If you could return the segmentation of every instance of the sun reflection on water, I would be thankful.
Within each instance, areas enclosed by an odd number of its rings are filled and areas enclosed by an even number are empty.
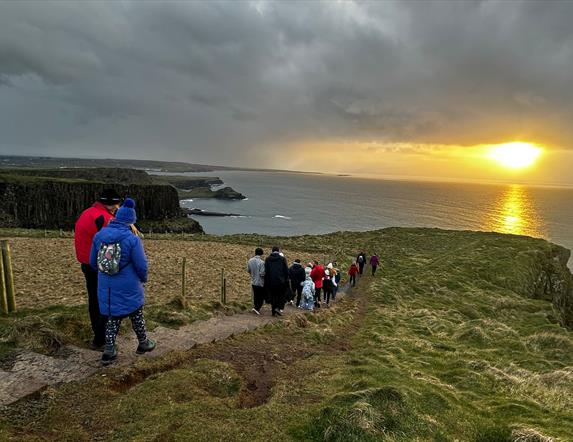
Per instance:
[[[538,215],[531,196],[526,187],[519,185],[511,185],[503,192],[499,196],[495,202],[493,212],[487,224],[487,230],[497,231],[495,232],[542,237],[543,235],[541,221]]]

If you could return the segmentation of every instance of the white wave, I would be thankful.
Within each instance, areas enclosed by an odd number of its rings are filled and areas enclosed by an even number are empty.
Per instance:
[[[184,200],[180,200],[180,202],[192,202],[195,200],[191,199],[182,199]]]
[[[292,219],[291,217],[280,215],[275,215],[274,218],[286,219],[288,220]]]

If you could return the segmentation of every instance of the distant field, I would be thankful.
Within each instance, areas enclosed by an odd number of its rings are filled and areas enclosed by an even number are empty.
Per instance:
[[[255,247],[228,243],[178,240],[154,240],[144,239],[144,245],[149,261],[149,281],[146,285],[146,303],[151,304],[165,303],[181,294],[181,273],[183,256],[187,258],[187,289],[185,298],[188,302],[197,304],[219,301],[221,269],[225,268],[227,283],[227,300],[245,303],[251,299],[250,279],[246,269],[247,258],[253,255]],[[15,283],[19,307],[36,309],[54,306],[70,306],[86,304],[85,282],[79,264],[75,258],[74,246],[72,238],[12,238],[10,241],[13,253]],[[298,257],[306,263],[316,257],[310,253],[292,252],[287,250],[286,255],[291,262]]]

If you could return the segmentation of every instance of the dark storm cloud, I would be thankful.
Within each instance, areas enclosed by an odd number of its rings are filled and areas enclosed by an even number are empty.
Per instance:
[[[166,158],[194,161],[261,165],[261,152],[288,142],[339,139],[390,142],[473,144],[523,138],[564,147],[572,146],[573,60],[573,2],[477,2],[203,2],[28,2],[0,2],[0,152]]]

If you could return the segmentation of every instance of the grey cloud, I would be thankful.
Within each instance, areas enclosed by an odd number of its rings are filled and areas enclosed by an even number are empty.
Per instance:
[[[75,2],[0,2],[0,152],[5,153],[26,153],[167,158],[192,161],[277,166],[257,163],[260,150],[289,142],[326,139],[373,140],[389,142],[470,144],[501,141],[519,136],[566,147],[572,146],[573,69],[573,2],[490,1],[446,2],[439,1],[401,2],[153,2],[123,1]]]

